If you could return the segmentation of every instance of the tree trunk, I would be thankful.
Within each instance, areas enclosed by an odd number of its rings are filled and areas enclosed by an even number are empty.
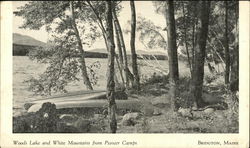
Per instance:
[[[236,45],[235,43],[234,49],[232,54],[231,65],[230,84],[230,88],[231,92],[236,93],[234,92],[239,91],[239,43],[238,38],[239,40],[238,35],[239,35],[238,28],[238,2],[237,2],[235,10],[235,14],[237,19],[236,18],[235,26],[236,30],[235,39]]]
[[[132,63],[132,67],[134,78],[134,82],[131,84],[134,86],[131,86],[137,90],[140,90],[140,79],[138,71],[137,58],[136,52],[135,49],[135,39],[136,23],[136,13],[135,9],[134,2],[133,0],[130,1],[131,11],[131,36],[130,43],[131,49]]]
[[[113,16],[115,29],[116,37],[116,43],[117,47],[116,45],[118,52],[118,54],[120,66],[119,70],[122,69],[122,71],[120,71],[121,77],[123,83],[123,87],[125,87],[125,83],[123,73],[126,74],[124,68],[124,61],[122,49],[120,35],[119,37],[119,32],[116,26],[118,20]],[[115,15],[116,11],[115,13],[115,9],[114,7],[113,12],[112,14]]]
[[[82,72],[82,75],[84,83],[85,84],[87,89],[89,90],[93,90],[93,88],[89,79],[86,66],[85,57],[84,49],[83,48],[81,39],[79,33],[77,26],[75,22],[75,18],[74,9],[73,3],[74,2],[70,1],[70,5],[71,19],[72,26],[74,30],[77,40],[80,53],[81,57],[80,57],[79,61],[81,65],[80,67]]]
[[[231,70],[230,79],[230,91],[233,92],[239,91],[239,51],[238,47],[235,47],[235,48],[232,54]]]
[[[191,84],[191,94],[194,96],[192,96],[195,102],[194,102],[195,107],[202,107],[204,106],[204,102],[202,98],[203,81],[204,75],[204,66],[206,50],[206,43],[208,34],[209,16],[210,5],[210,1],[203,1],[198,3],[200,3],[200,5],[198,5],[199,9],[198,14],[199,14],[198,18],[197,31],[197,40],[194,52],[195,52],[194,56],[194,60],[193,73]]]
[[[191,64],[189,52],[187,40],[187,28],[185,27],[187,27],[186,23],[187,25],[186,21],[185,8],[184,2],[182,2],[183,14],[185,28],[184,29],[184,35],[185,45],[188,61],[188,62],[190,70],[190,75],[192,75],[192,64]]]
[[[130,71],[129,71],[127,59],[126,49],[124,40],[122,30],[118,19],[116,13],[114,9],[113,11],[113,16],[115,27],[115,29],[118,34],[119,40],[120,38],[120,43],[122,50],[123,54],[123,58],[124,64],[123,66],[125,75],[125,82],[126,80],[125,84],[127,89],[129,86],[129,75],[128,75]]]
[[[121,88],[124,92],[125,88],[125,84],[123,74],[123,64],[121,60],[120,59],[120,55],[118,59],[116,55],[115,57],[117,65],[121,78],[122,82],[122,87]],[[118,77],[116,83],[117,84],[119,84]],[[118,44],[117,46],[119,46]],[[117,36],[116,37],[117,39]]]
[[[225,42],[225,76],[224,74],[225,78],[224,76],[225,80],[225,84],[228,84],[229,82],[230,65],[230,61],[229,48],[228,33],[228,3],[229,2],[225,1],[225,32],[224,36]]]
[[[106,1],[106,24],[106,36],[108,48],[108,62],[107,77],[108,75],[107,82],[106,94],[108,101],[109,105],[108,107],[109,117],[110,127],[111,133],[116,133],[117,128],[116,113],[116,104],[114,96],[115,91],[114,72],[114,67],[115,49],[113,31],[112,11],[112,2],[110,1]]]
[[[191,52],[192,56],[191,63],[192,67],[191,78],[192,76],[194,62],[194,56],[195,42],[195,23],[193,23],[192,30],[192,45]]]
[[[174,6],[173,1],[167,1],[166,19],[167,25],[167,29],[168,47],[169,65],[170,80],[171,79],[175,82],[179,79],[178,62],[177,50],[176,41],[176,30],[175,25],[174,10]]]
[[[176,94],[177,80],[179,79],[178,64],[177,50],[176,41],[176,31],[175,26],[174,9],[174,5],[173,1],[166,1],[167,6],[166,9],[166,20],[167,30],[168,48],[168,55],[169,69],[170,87],[171,103],[171,107],[173,111],[176,111],[177,107],[175,98]]]

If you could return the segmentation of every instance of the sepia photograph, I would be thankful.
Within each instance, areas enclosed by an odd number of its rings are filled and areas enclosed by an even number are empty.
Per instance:
[[[194,135],[219,134],[230,134],[238,138],[230,138],[222,140],[195,140],[196,146],[219,147],[239,147],[248,143],[240,131],[240,122],[245,115],[240,117],[240,110],[249,111],[249,102],[240,108],[240,101],[249,101],[249,89],[244,92],[240,86],[249,86],[240,82],[243,74],[239,71],[243,66],[240,61],[240,51],[249,50],[240,48],[240,0],[223,1],[132,1],[16,1],[10,2],[12,8],[10,17],[12,25],[10,34],[12,39],[10,53],[11,93],[8,116],[11,135],[26,135],[61,134],[69,136],[76,133],[80,136],[87,134],[96,134],[100,136],[105,134],[120,135],[141,134],[149,136],[153,134],[171,135],[188,134]],[[10,143],[14,146],[54,146],[58,145],[71,146],[140,146],[145,145],[135,140],[89,140],[58,140],[42,141],[20,140],[14,138]],[[245,72],[249,74],[249,67],[245,67]],[[1,42],[5,40],[1,32]],[[1,98],[1,109],[4,106]]]

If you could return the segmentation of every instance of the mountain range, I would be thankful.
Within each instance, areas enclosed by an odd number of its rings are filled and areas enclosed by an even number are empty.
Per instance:
[[[35,39],[29,36],[20,34],[18,33],[13,33],[13,44],[21,45],[32,46],[39,46],[43,47],[46,46],[46,43],[43,42]]]
[[[139,55],[166,55],[166,52],[165,54],[166,51],[158,51],[160,50],[156,51],[150,50],[152,51],[144,50],[136,50],[136,53]],[[89,50],[87,51],[102,53],[107,53],[107,52],[106,48],[94,48],[96,49]],[[127,52],[127,55],[131,55],[131,53],[129,49]]]
[[[18,54],[21,50],[25,50],[26,51],[21,54],[25,55],[28,52],[26,48],[29,46],[39,46],[43,47],[47,46],[47,44],[41,41],[37,40],[32,37],[25,35],[24,35],[17,33],[13,33],[13,44],[16,46],[18,46],[18,48],[16,47],[15,46],[13,50],[18,51]],[[154,50],[149,51],[143,50],[139,50],[137,49],[136,51],[138,55],[155,55],[166,56],[166,55],[165,51],[152,51]],[[92,53],[96,55],[99,53],[102,54],[107,54],[107,52],[106,48],[94,48],[96,49],[92,49],[85,52],[88,53]],[[131,55],[131,53],[129,49],[127,52],[127,55]]]

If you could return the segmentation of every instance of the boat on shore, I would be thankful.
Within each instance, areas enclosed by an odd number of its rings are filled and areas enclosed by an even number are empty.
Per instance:
[[[33,101],[27,102],[24,105],[25,111],[26,109],[28,113],[31,112],[37,112],[41,108],[44,103],[48,102],[52,103],[56,105],[56,109],[60,109],[81,108],[103,108],[108,106],[108,102],[106,96],[106,91],[104,90],[97,90],[95,91],[81,91],[73,92],[65,94],[52,96]],[[121,94],[117,92],[115,96],[116,98],[117,109],[122,109],[137,110],[140,105],[140,101],[134,98],[128,98],[124,97],[124,94]]]

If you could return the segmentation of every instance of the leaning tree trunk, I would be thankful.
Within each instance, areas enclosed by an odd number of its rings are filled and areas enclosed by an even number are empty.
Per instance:
[[[123,36],[122,30],[118,19],[116,13],[114,9],[113,11],[113,16],[115,27],[115,29],[118,34],[120,40],[120,44],[122,49],[123,57],[124,65],[123,65],[125,76],[125,83],[127,89],[129,86],[129,76],[130,70],[129,72],[127,57],[126,48]]]
[[[71,19],[72,26],[74,30],[78,45],[81,57],[80,55],[80,57],[79,61],[81,65],[80,68],[82,72],[82,75],[84,83],[85,84],[87,89],[89,90],[93,90],[93,88],[91,84],[90,79],[89,79],[86,66],[85,57],[84,49],[83,48],[81,39],[79,33],[75,20],[74,8],[73,3],[74,2],[70,1],[70,5]]]
[[[166,9],[166,20],[167,30],[168,48],[168,55],[169,69],[170,87],[171,103],[171,107],[173,111],[176,111],[177,108],[175,98],[176,94],[177,80],[179,79],[178,64],[177,50],[176,41],[176,31],[175,26],[174,9],[174,5],[173,1],[166,1],[167,6]]]
[[[198,14],[197,35],[197,40],[194,51],[194,59],[193,74],[191,84],[191,88],[190,86],[192,96],[195,102],[194,106],[199,108],[204,106],[204,102],[202,98],[203,83],[204,73],[204,66],[206,50],[206,43],[208,34],[209,16],[210,5],[210,1],[203,1],[198,5],[199,9]]]
[[[131,11],[131,36],[130,43],[131,49],[132,63],[132,67],[134,78],[134,82],[132,84],[134,89],[135,88],[136,90],[140,90],[140,79],[138,71],[137,58],[136,52],[135,49],[135,39],[136,23],[136,15],[134,3],[134,0],[132,0],[130,1]]]
[[[228,3],[229,2],[225,1],[225,32],[224,36],[225,42],[225,74],[224,76],[225,80],[225,84],[228,84],[229,82],[230,66],[230,61],[229,48],[228,33]]]
[[[110,1],[106,1],[106,19],[106,36],[108,48],[108,58],[107,81],[106,95],[108,100],[109,106],[108,105],[109,115],[110,129],[112,133],[116,133],[117,128],[116,113],[116,104],[114,96],[115,89],[114,74],[115,70],[114,69],[115,48],[114,42],[112,16],[112,2]]]
[[[116,35],[116,42],[118,53],[119,58],[120,66],[122,70],[123,71],[119,73],[121,73],[121,77],[123,84],[124,88],[126,86],[125,83],[123,73],[126,75],[126,73],[124,69],[124,61],[121,43],[121,41],[117,25],[119,23],[117,17],[114,17],[115,14],[116,16],[115,7],[112,11],[113,18],[114,22],[115,31]],[[126,80],[127,82],[127,79]]]

